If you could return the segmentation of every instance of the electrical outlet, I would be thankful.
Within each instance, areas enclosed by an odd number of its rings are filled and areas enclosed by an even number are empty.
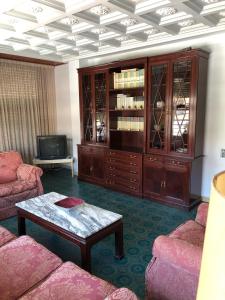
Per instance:
[[[221,149],[221,156],[220,154],[221,158],[225,158],[225,149]]]

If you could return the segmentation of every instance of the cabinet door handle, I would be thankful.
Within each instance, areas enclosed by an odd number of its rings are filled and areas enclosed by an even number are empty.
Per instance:
[[[164,181],[164,190],[166,187],[166,181]]]
[[[161,189],[163,186],[163,181],[161,181]]]
[[[93,166],[90,166],[90,172],[94,171],[93,170]]]

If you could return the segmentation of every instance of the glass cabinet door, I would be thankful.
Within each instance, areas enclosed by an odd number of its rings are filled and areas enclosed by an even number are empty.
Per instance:
[[[97,73],[94,78],[95,96],[95,121],[96,141],[98,143],[105,143],[107,142],[107,138],[106,133],[107,132],[106,127],[106,73]]]
[[[91,92],[91,75],[89,74],[86,74],[82,75],[82,86],[83,106],[83,134],[84,142],[92,142],[93,140],[93,110]]]
[[[150,119],[149,145],[149,149],[154,149],[165,150],[165,128],[166,116],[165,111],[166,113],[167,82],[168,64],[161,64],[157,65],[151,67],[151,76],[150,80],[151,84],[150,101],[150,110],[151,114]]]
[[[172,109],[171,115],[172,119],[171,127],[171,133],[170,150],[179,153],[189,153],[189,142],[188,144],[189,137],[190,115],[190,107],[191,85],[191,78],[192,60],[186,60],[184,61],[178,61],[173,64],[173,78]]]

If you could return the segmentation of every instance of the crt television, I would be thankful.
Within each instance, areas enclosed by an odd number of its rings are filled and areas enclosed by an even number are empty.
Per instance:
[[[66,135],[44,135],[40,136],[37,136],[37,158],[45,160],[43,159],[49,160],[66,158],[67,156],[67,142]]]

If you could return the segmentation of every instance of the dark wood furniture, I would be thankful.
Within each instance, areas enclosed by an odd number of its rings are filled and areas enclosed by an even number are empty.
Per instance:
[[[170,54],[113,63],[102,66],[98,66],[79,69],[80,93],[81,128],[82,139],[78,149],[78,178],[118,190],[145,197],[174,206],[189,209],[200,201],[201,189],[201,175],[203,156],[204,123],[207,77],[208,53],[200,50],[188,50]]]
[[[113,223],[99,231],[93,234],[86,238],[83,238],[48,221],[25,210],[17,207],[18,221],[18,234],[22,235],[26,234],[26,227],[25,220],[28,219],[37,224],[47,229],[56,233],[66,239],[69,240],[75,244],[80,247],[81,253],[81,267],[87,271],[91,272],[91,247],[99,241],[109,235],[113,233],[115,234],[115,255],[117,259],[122,259],[124,255],[123,242],[123,223],[121,219]]]

